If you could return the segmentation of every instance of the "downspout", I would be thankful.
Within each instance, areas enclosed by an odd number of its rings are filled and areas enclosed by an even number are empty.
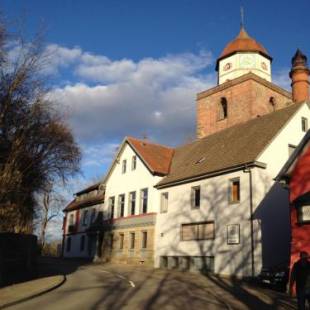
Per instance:
[[[249,173],[249,178],[250,196],[250,222],[251,240],[251,272],[253,278],[255,275],[255,266],[254,247],[254,235],[253,216],[253,188],[252,173],[252,169],[246,166],[244,170],[245,173]]]

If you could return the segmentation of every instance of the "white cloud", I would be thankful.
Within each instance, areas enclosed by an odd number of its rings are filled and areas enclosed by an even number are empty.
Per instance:
[[[98,145],[107,143],[111,141],[120,141],[124,136],[129,135],[141,137],[146,134],[149,138],[153,138],[162,143],[177,144],[194,131],[195,123],[195,96],[197,92],[206,89],[214,84],[214,74],[201,74],[211,64],[212,60],[210,53],[203,51],[198,54],[189,53],[158,58],[146,58],[136,62],[130,59],[112,60],[103,55],[95,55],[75,49],[71,52],[62,47],[54,48],[55,51],[61,54],[65,54],[80,82],[54,89],[51,95],[59,101],[69,115],[70,122],[79,141],[86,145]],[[62,66],[61,62],[56,62],[56,67]],[[91,85],[94,81],[97,85]]]

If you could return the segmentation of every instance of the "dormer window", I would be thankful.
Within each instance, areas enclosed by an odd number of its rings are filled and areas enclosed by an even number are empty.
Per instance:
[[[228,114],[228,112],[227,99],[224,97],[222,97],[220,103],[219,102],[219,107],[218,120],[222,120],[227,118]]]

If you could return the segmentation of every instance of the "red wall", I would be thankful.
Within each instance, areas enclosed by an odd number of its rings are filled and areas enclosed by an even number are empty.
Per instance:
[[[308,147],[306,151],[302,154],[297,163],[292,173],[290,184],[290,202],[292,203],[296,199],[302,195],[310,191],[310,147]],[[291,266],[297,259],[298,261],[300,251],[307,251],[310,255],[310,224],[306,224],[300,225],[297,224],[297,214],[296,209],[293,205],[291,208],[291,232],[292,236],[291,247]]]

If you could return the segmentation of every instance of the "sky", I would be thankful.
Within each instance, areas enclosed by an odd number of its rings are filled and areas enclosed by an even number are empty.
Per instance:
[[[309,16],[310,0],[300,0],[297,4],[290,0],[231,1],[187,0],[122,0],[90,0],[86,1],[76,0],[0,0],[0,9],[10,25],[21,27],[26,38],[30,39],[39,29],[43,29],[45,34],[45,48],[51,57],[45,73],[50,90],[50,98],[57,102],[82,149],[83,157],[81,167],[81,174],[73,179],[66,190],[69,200],[73,193],[95,181],[103,178],[119,145],[125,136],[146,137],[151,140],[172,146],[184,143],[195,136],[195,94],[216,85],[215,61],[227,43],[238,34],[240,27],[240,6],[244,7],[244,22],[247,32],[265,47],[273,59],[272,68],[273,82],[290,90],[289,72],[291,59],[297,48],[310,56],[310,42],[309,38],[310,20]]]

